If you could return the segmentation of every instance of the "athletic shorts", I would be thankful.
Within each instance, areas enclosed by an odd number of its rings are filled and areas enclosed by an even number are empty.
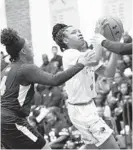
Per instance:
[[[86,105],[79,106],[75,105],[68,104],[68,111],[70,119],[73,124],[80,132],[83,140],[84,140],[85,144],[94,144],[98,147],[104,143],[111,135],[113,132],[113,130],[105,123],[103,119],[98,116],[97,110],[95,105],[93,101],[90,104]]]
[[[3,146],[7,149],[41,149],[45,146],[46,142],[41,134],[29,124],[26,118],[18,118],[16,115],[17,120],[16,122],[12,121],[12,118],[14,117],[4,116],[2,113],[1,122],[1,142]],[[8,121],[5,122],[5,118],[7,120],[8,118]]]

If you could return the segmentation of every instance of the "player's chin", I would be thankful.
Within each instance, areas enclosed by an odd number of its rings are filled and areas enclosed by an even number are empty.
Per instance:
[[[85,45],[85,41],[82,39],[81,39],[77,42],[83,47]]]

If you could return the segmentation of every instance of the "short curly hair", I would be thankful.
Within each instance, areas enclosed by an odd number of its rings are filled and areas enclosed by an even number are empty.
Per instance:
[[[1,42],[6,48],[7,53],[11,56],[10,60],[13,61],[14,61],[19,57],[19,53],[23,47],[25,42],[25,40],[19,36],[17,32],[14,30],[10,28],[5,29],[7,28],[3,29],[1,32]]]
[[[58,24],[60,23],[56,24],[53,28],[52,34],[53,38],[53,39],[57,44],[60,48],[63,53],[64,49],[67,49],[67,45],[63,42],[63,40],[65,36],[64,32],[66,29],[66,28],[71,27],[66,25],[67,24]]]

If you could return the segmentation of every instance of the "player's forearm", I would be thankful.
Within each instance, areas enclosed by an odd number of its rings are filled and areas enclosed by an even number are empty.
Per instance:
[[[106,48],[108,50],[117,54],[126,55],[132,54],[132,43],[123,43],[115,42],[107,40],[105,40],[102,42],[102,46]]]
[[[109,78],[110,78],[114,77],[115,71],[116,73],[117,61],[118,55],[113,53],[112,53],[110,57],[110,59],[107,66],[106,67],[105,72],[105,76]]]
[[[51,80],[53,81],[53,84],[57,86],[62,84],[71,78],[76,74],[81,71],[84,67],[82,64],[78,64],[72,67],[73,68],[67,69],[67,70],[52,76]]]

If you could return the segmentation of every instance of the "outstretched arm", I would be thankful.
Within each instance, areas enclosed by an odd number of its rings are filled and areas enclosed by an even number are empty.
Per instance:
[[[124,55],[128,55],[132,54],[132,43],[123,43],[115,42],[107,40],[103,40],[102,42],[102,46],[104,47],[109,51],[113,52],[117,54]]]
[[[83,69],[84,67],[84,65],[83,65],[79,63],[80,64],[77,64],[71,68],[67,70],[62,72],[55,75],[45,72],[36,66],[32,64],[26,64],[22,66],[22,70],[21,70],[24,77],[28,82],[32,83],[36,83],[48,85],[57,86],[62,84],[71,78],[77,73]]]
[[[96,36],[95,37],[96,42],[104,47],[109,51],[113,52],[117,54],[124,55],[128,55],[132,54],[132,43],[124,43],[116,42],[108,40],[103,36],[104,34],[104,28],[108,23],[107,19],[105,18],[106,19],[102,21],[104,22],[98,22],[95,29]]]

